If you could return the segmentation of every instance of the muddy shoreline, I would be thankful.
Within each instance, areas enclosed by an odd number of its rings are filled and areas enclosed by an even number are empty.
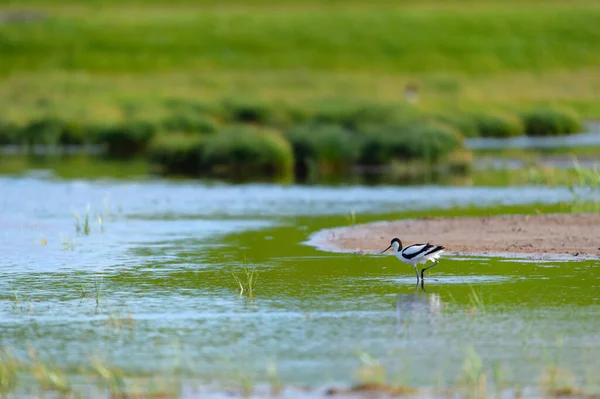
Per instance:
[[[391,239],[398,236],[405,245],[428,242],[446,247],[446,254],[451,255],[480,256],[497,256],[542,259],[563,259],[567,260],[600,259],[600,214],[549,214],[547,215],[509,215],[482,217],[424,218],[377,222],[322,230],[312,235],[307,244],[315,246],[322,250],[336,252],[348,252],[360,254],[379,253],[388,246]]]

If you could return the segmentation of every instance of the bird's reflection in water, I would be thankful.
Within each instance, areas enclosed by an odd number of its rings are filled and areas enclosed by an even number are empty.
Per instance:
[[[396,299],[396,314],[397,326],[400,332],[407,332],[408,329],[417,322],[422,321],[431,322],[441,315],[442,302],[439,295],[425,290],[425,282],[422,280],[416,285],[413,293],[399,294]]]

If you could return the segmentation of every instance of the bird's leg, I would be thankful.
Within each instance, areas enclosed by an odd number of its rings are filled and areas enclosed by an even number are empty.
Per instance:
[[[437,265],[439,262],[437,259],[433,264],[427,267],[422,269],[421,272],[421,279],[424,279],[424,272],[429,269]]]
[[[418,269],[416,265],[413,265],[413,267],[414,267],[417,279],[417,285],[419,281],[419,276]]]

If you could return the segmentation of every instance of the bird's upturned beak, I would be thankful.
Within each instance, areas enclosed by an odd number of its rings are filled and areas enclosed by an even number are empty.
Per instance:
[[[380,253],[383,253],[390,249],[392,246],[391,245],[383,251]]]

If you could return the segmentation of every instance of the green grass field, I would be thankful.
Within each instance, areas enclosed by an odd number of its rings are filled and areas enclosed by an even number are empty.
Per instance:
[[[114,117],[115,106],[130,102],[154,114],[165,99],[181,98],[211,101],[217,98],[243,95],[292,102],[333,96],[375,99],[388,102],[403,102],[403,87],[410,81],[419,85],[422,108],[517,106],[543,102],[568,104],[589,117],[600,116],[600,78],[596,69],[600,61],[600,3],[580,0],[571,3],[530,1],[524,2],[377,2],[335,1],[322,6],[319,2],[254,1],[250,5],[235,0],[226,2],[96,1],[85,3],[50,0],[24,3],[16,1],[0,3],[3,16],[23,10],[37,11],[41,19],[26,23],[0,22],[0,101],[9,118],[32,112],[89,113],[102,119]]]
[[[536,72],[597,66],[600,49],[600,7],[583,5],[555,6],[513,6],[417,8],[384,5],[344,6],[326,8],[310,7],[295,10],[272,8],[270,4],[262,8],[203,9],[199,7],[178,9],[147,7],[130,9],[116,6],[100,9],[48,10],[45,22],[24,24],[5,24],[2,28],[2,55],[1,73],[61,69],[104,73],[117,72],[135,73],[177,70],[181,71],[222,69],[233,70],[287,70],[300,68],[310,71],[425,74],[430,73],[464,73],[470,75],[492,74],[521,71]]]

